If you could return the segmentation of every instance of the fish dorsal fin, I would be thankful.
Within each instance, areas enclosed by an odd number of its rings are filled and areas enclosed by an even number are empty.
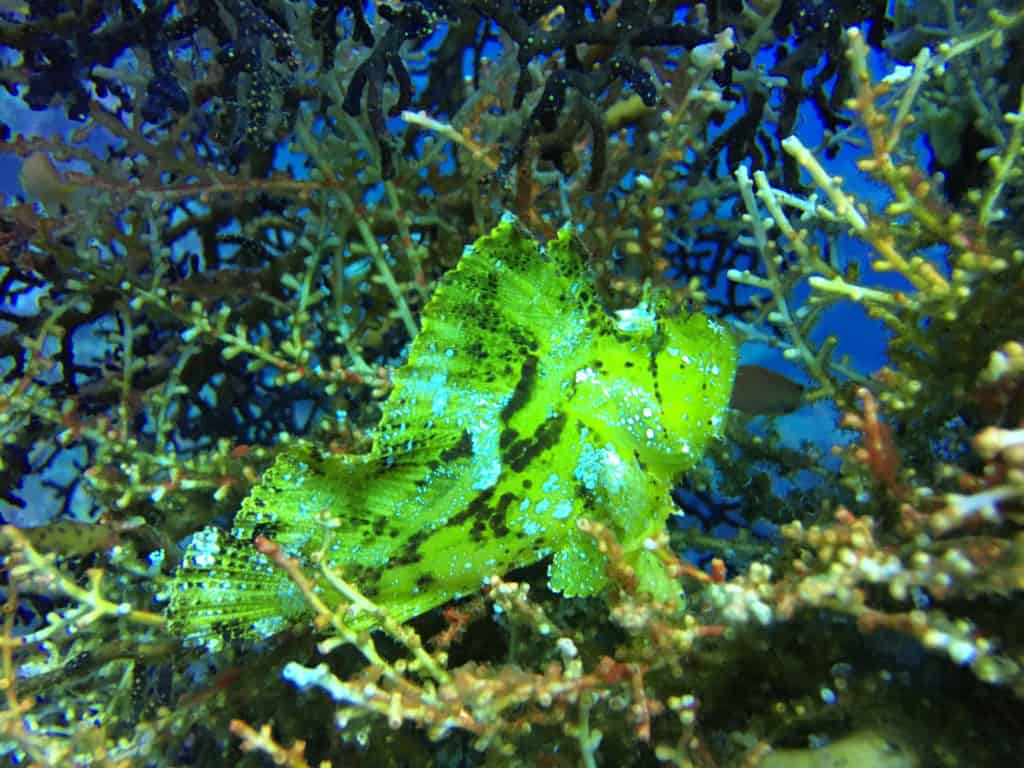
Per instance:
[[[396,372],[393,391],[385,405],[374,448],[378,456],[404,454],[430,445],[445,451],[458,444],[481,418],[496,418],[513,397],[526,368],[541,360],[557,359],[559,345],[567,352],[575,349],[571,335],[564,337],[552,330],[588,327],[610,322],[600,306],[595,303],[582,249],[567,226],[554,241],[541,248],[511,215],[506,215],[497,227],[467,248],[456,268],[444,276],[424,310],[422,329],[411,345],[407,363]]]

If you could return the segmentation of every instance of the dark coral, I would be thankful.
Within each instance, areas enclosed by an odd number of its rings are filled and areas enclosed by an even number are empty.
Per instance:
[[[386,144],[383,102],[387,78],[393,77],[399,88],[398,100],[388,113],[394,116],[413,102],[409,73],[400,55],[404,43],[419,44],[443,21],[458,31],[448,33],[464,45],[471,40],[477,63],[490,25],[501,29],[517,45],[518,78],[512,103],[517,109],[536,86],[528,70],[533,61],[564,53],[563,64],[548,75],[539,101],[523,129],[506,153],[501,172],[506,173],[517,163],[530,137],[539,133],[555,134],[559,119],[567,119],[579,129],[588,125],[595,145],[591,181],[601,178],[600,157],[604,155],[604,132],[597,127],[598,103],[616,81],[625,82],[651,107],[657,102],[657,89],[649,73],[640,65],[645,49],[660,47],[692,47],[710,41],[711,37],[688,25],[664,22],[652,14],[653,4],[644,0],[623,2],[614,14],[597,2],[513,2],[509,0],[420,0],[395,10],[383,4],[377,9],[390,26],[352,76],[344,107],[352,115],[358,114],[365,95],[365,107],[370,123],[381,142],[382,175],[392,175],[391,151]],[[462,48],[457,48],[451,55],[438,57],[430,68],[430,83],[453,82],[453,62],[460,62]],[[610,53],[590,67],[583,65],[577,50],[580,45],[604,46]],[[568,151],[577,131],[560,132],[560,151],[549,144],[545,152],[553,156]],[[566,18],[557,26],[546,25],[543,20],[561,4]],[[340,11],[343,3],[319,3],[320,25],[330,10]],[[732,56],[725,71],[748,66],[750,59]],[[427,105],[445,98],[429,87],[425,95]],[[357,15],[355,30],[358,41],[366,45],[366,38]],[[326,53],[333,39],[325,32],[325,66],[333,61]]]
[[[246,105],[246,127],[233,138],[260,141],[272,105],[266,98],[273,90],[274,77],[269,66],[272,59],[295,68],[294,42],[285,23],[257,0],[188,0],[179,4],[168,0],[146,0],[141,11],[132,3],[121,3],[117,12],[108,14],[102,2],[32,2],[29,23],[0,25],[0,45],[23,52],[28,85],[25,102],[36,111],[60,104],[72,120],[83,121],[89,115],[90,85],[101,96],[114,89],[120,98],[120,110],[130,111],[132,107],[127,91],[94,74],[94,67],[111,67],[126,51],[138,51],[149,61],[151,72],[142,95],[141,114],[145,122],[154,123],[188,112],[192,98],[175,69],[176,48],[189,43],[202,28],[214,35],[218,62],[224,67],[222,94],[228,102]]]

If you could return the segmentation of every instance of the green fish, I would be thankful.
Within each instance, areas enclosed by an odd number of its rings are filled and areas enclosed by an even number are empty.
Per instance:
[[[709,441],[721,433],[738,357],[733,337],[721,324],[702,314],[672,309],[660,299],[610,314],[597,297],[582,247],[567,226],[543,248],[509,216],[465,252],[457,266],[443,277],[422,315],[422,329],[411,345],[407,363],[398,370],[370,451],[364,455],[325,455],[311,447],[286,449],[244,502],[229,532],[211,526],[196,534],[172,583],[168,611],[170,627],[189,641],[215,650],[227,639],[268,637],[313,614],[296,585],[253,546],[257,536],[268,539],[299,560],[313,579],[319,566],[334,568],[395,619],[403,622],[447,601],[478,592],[489,577],[550,557],[549,586],[567,596],[597,595],[606,586],[605,557],[576,524],[583,517],[612,527],[643,589],[665,598],[680,591],[644,544],[663,529],[673,509],[669,494],[675,479],[698,462]],[[352,629],[373,628],[376,621],[369,613],[348,614]],[[327,606],[341,598],[322,577],[316,587]]]

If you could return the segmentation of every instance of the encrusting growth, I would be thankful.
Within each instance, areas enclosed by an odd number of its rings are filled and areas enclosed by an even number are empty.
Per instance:
[[[613,527],[643,589],[666,599],[679,590],[644,545],[663,528],[671,509],[671,480],[697,463],[709,440],[720,433],[736,367],[736,346],[728,330],[703,314],[674,311],[656,300],[610,315],[596,297],[580,246],[568,226],[542,248],[510,216],[476,242],[442,281],[423,313],[423,326],[396,378],[370,453],[363,455],[322,455],[311,447],[287,449],[243,504],[230,532],[210,527],[196,534],[173,584],[169,610],[170,627],[191,641],[217,648],[225,638],[266,637],[312,614],[300,589],[253,545],[270,541],[307,566],[318,564],[337,572],[400,622],[452,599],[478,591],[488,578],[551,555],[549,586],[570,597],[596,594],[605,586],[604,556],[576,524],[585,517]],[[355,613],[348,622],[352,628],[373,627],[375,616]],[[325,584],[315,587],[328,606],[340,598]]]

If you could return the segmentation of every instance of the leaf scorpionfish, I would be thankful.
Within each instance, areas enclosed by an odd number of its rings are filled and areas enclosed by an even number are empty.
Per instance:
[[[335,569],[396,620],[405,621],[447,601],[479,591],[488,578],[549,557],[549,587],[569,597],[599,594],[606,583],[604,554],[576,525],[584,517],[612,527],[643,589],[662,596],[676,589],[644,542],[663,528],[674,509],[669,494],[675,479],[697,463],[710,440],[721,433],[738,359],[732,335],[713,318],[652,303],[610,314],[596,295],[583,250],[568,225],[543,248],[509,215],[492,231],[480,238],[442,279],[423,312],[422,329],[411,345],[407,361],[397,373],[370,451],[363,455],[325,455],[310,447],[287,447],[244,501],[230,531],[210,526],[196,534],[172,583],[168,613],[171,628],[192,643],[216,649],[227,639],[268,637],[313,615],[299,588],[254,547],[254,538],[264,535],[311,570],[318,565]],[[323,578],[316,587],[327,606],[341,598]],[[372,628],[376,621],[368,612],[348,618],[353,629]]]

